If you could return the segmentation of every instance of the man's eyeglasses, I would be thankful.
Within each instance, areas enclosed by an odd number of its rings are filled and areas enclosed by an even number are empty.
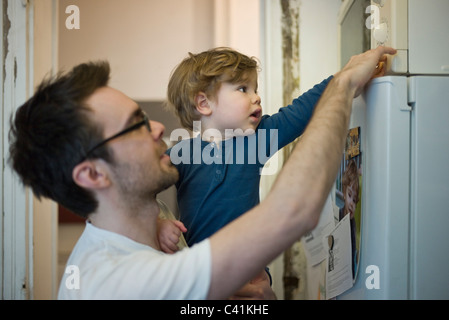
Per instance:
[[[149,132],[151,132],[151,128],[147,114],[142,110],[140,110],[143,119],[142,120],[127,128],[108,138],[104,140],[97,144],[88,151],[84,159],[86,159],[90,156],[93,151],[109,142],[110,141],[119,137],[125,134],[138,129],[144,125],[145,125]]]

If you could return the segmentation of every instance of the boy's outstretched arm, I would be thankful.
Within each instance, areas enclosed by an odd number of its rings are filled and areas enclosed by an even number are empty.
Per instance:
[[[212,261],[212,271],[210,288],[208,298],[214,299],[225,298],[240,288],[247,280],[252,278],[266,265],[306,233],[314,229],[317,224],[325,201],[335,180],[341,159],[349,123],[353,98],[361,93],[365,85],[378,71],[375,66],[384,59],[384,54],[396,54],[395,49],[380,47],[354,57],[347,64],[330,82],[317,105],[312,118],[301,140],[296,146],[278,177],[269,194],[262,203],[223,228],[210,238]]]

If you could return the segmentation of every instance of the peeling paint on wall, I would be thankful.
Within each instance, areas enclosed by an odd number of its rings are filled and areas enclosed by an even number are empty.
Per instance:
[[[282,15],[281,19],[282,37],[283,67],[283,74],[284,78],[283,83],[283,101],[284,105],[290,104],[295,95],[295,91],[299,91],[299,14],[299,0],[281,0]]]
[[[282,14],[281,20],[282,36],[283,72],[283,101],[284,105],[288,105],[299,93],[299,86],[300,82],[299,71],[300,71],[299,64],[300,60],[299,51],[299,29],[300,7],[300,0],[280,0],[281,4]],[[283,277],[284,287],[284,300],[300,300],[305,299],[306,285],[306,269],[307,263],[304,251],[301,242],[297,241],[292,246],[284,252],[284,273]],[[283,149],[284,155],[284,162],[287,160],[296,142],[294,142]]]
[[[6,59],[9,47],[8,38],[9,31],[11,27],[11,22],[9,18],[7,13],[8,7],[8,2],[7,0],[3,0],[2,2],[2,6],[3,10],[2,11],[3,15],[2,19],[3,23],[2,27],[3,37],[2,41],[3,49],[3,57],[2,55],[3,68],[2,83],[6,77]]]

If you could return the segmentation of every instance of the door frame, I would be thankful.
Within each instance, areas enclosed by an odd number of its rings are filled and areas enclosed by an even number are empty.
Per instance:
[[[13,172],[7,161],[9,145],[8,138],[10,116],[30,95],[30,80],[32,80],[32,48],[30,44],[32,40],[33,18],[33,6],[27,0],[3,0],[0,7],[0,24],[4,37],[1,43],[1,80],[0,89],[2,93],[2,110],[1,114],[2,128],[2,158],[3,166],[1,175],[2,181],[2,198],[1,202],[2,214],[0,221],[1,231],[1,245],[2,254],[0,260],[2,271],[0,276],[2,285],[1,298],[7,300],[32,298],[33,270],[32,230],[33,222],[32,196],[28,189],[24,188],[18,178]]]

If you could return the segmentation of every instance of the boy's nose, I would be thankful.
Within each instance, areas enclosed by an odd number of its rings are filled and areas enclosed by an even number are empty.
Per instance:
[[[260,105],[261,103],[261,99],[259,95],[257,94],[255,94],[253,98],[253,104],[257,104]]]

